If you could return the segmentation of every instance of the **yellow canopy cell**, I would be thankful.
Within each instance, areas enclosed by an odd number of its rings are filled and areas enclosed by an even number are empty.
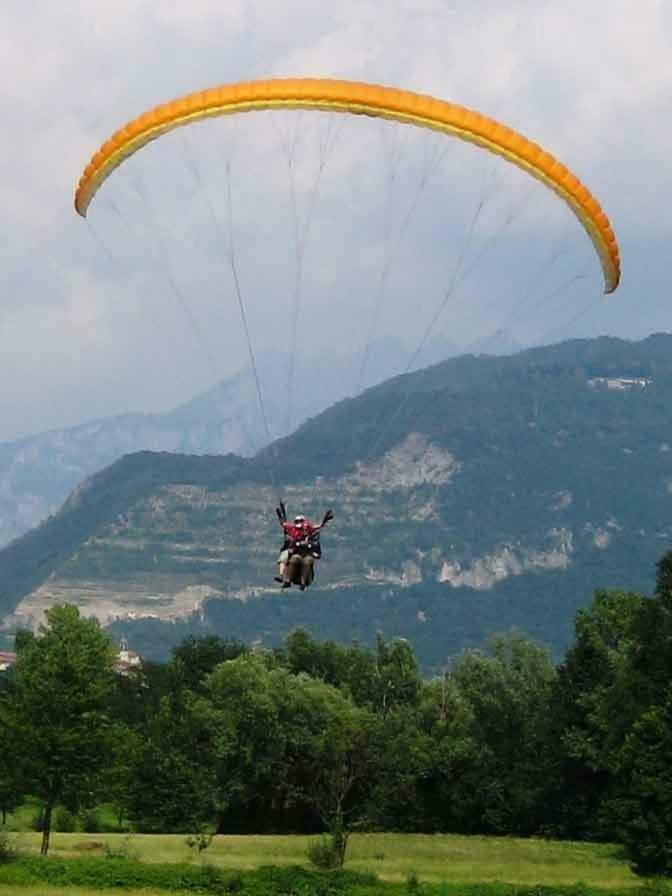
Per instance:
[[[75,209],[83,217],[101,184],[123,161],[149,142],[175,128],[204,118],[250,111],[276,109],[313,109],[385,118],[441,132],[475,144],[506,159],[544,183],[568,204],[587,232],[597,252],[603,269],[606,293],[614,291],[620,280],[620,263],[618,245],[609,221],[597,200],[573,173],[543,148],[510,128],[473,110],[428,96],[389,87],[329,79],[273,79],[226,85],[191,94],[148,110],[113,134],[97,151],[83,173],[75,194]]]

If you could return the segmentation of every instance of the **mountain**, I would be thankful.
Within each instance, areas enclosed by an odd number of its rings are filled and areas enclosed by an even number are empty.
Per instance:
[[[581,340],[525,351],[511,357],[464,356],[391,380],[337,404],[253,457],[199,457],[146,453],[127,456],[82,484],[54,517],[0,552],[0,614],[9,623],[36,623],[51,602],[68,600],[128,635],[137,650],[157,657],[190,631],[207,631],[275,644],[290,629],[302,623],[318,636],[371,641],[377,632],[410,638],[427,669],[436,669],[463,646],[480,643],[489,632],[518,626],[561,652],[568,640],[575,610],[586,603],[596,586],[649,590],[656,562],[672,538],[672,336],[659,334],[637,343],[608,338]],[[316,518],[330,506],[337,517],[325,532],[316,585],[305,593],[281,592],[272,580],[279,537],[273,507],[282,494],[292,514],[300,509]]]
[[[96,420],[63,430],[43,433],[0,445],[0,547],[36,526],[59,508],[73,488],[85,478],[107,466],[126,454],[142,450],[165,451],[201,455],[234,453],[250,456],[268,443],[269,439],[259,409],[255,382],[249,367],[170,412],[162,414],[128,414]],[[312,388],[297,388],[291,420],[287,420],[287,359],[281,353],[265,353],[259,371],[269,432],[274,436],[280,435],[344,397],[355,387],[353,371],[358,368],[357,356],[332,354],[319,357],[296,358],[296,383],[310,376]],[[379,383],[403,367],[404,351],[397,343],[383,341],[373,344],[368,367],[368,383]],[[443,358],[455,353],[455,348],[444,340],[437,340],[424,354],[424,358]]]

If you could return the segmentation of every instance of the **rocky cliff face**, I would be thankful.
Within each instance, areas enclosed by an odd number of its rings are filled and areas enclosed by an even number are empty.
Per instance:
[[[465,586],[477,590],[490,590],[498,583],[512,576],[520,576],[526,572],[538,570],[566,569],[571,562],[573,550],[573,533],[569,530],[562,528],[542,533],[542,541],[548,542],[548,547],[541,548],[516,544],[502,544],[497,551],[473,559],[463,566],[459,560],[443,562],[439,575],[439,581],[455,587]]]

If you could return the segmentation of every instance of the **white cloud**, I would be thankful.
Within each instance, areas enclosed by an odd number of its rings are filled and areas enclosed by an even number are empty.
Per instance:
[[[389,0],[347,0],[331,8],[303,0],[153,0],[9,2],[0,9],[0,111],[6,136],[0,144],[0,201],[7,223],[0,251],[3,263],[0,350],[5,368],[0,404],[6,411],[0,437],[43,425],[40,413],[31,422],[24,408],[51,398],[50,425],[57,425],[59,406],[68,422],[91,413],[97,393],[116,411],[146,401],[146,410],[177,403],[243,358],[231,299],[221,237],[207,232],[204,197],[184,180],[172,205],[166,196],[169,170],[181,150],[144,156],[157,162],[157,180],[147,180],[174,217],[170,230],[175,278],[200,284],[192,312],[204,338],[212,342],[217,365],[208,362],[167,279],[153,239],[132,242],[101,200],[93,226],[109,225],[112,258],[72,211],[72,189],[87,158],[115,128],[150,105],[202,87],[259,76],[316,75],[377,81],[441,96],[496,116],[545,144],[589,184],[613,218],[623,246],[624,289],[597,320],[600,329],[635,336],[669,325],[661,248],[672,238],[672,216],[661,199],[672,187],[672,16],[668,0],[468,0]],[[365,322],[370,311],[360,295],[374,293],[390,244],[384,238],[386,175],[361,175],[363,160],[390,166],[400,143],[381,141],[375,128],[360,138],[357,126],[346,126],[320,189],[309,245],[304,287],[315,316],[319,313],[318,291],[348,293],[343,303]],[[461,195],[470,189],[473,208],[494,167],[480,160],[467,167],[463,149],[453,148],[428,199],[414,215],[415,243],[400,246],[385,326],[392,326],[405,295],[417,282],[417,329],[430,311],[430,293],[448,278],[470,217]],[[265,203],[252,188],[237,191],[236,228],[241,264],[260,277],[250,296],[293,290],[292,245],[286,167],[270,170]],[[506,226],[481,271],[480,287],[473,286],[463,338],[484,326],[484,309],[512,259],[548,255],[564,226],[562,214],[543,238],[547,204],[541,201]],[[409,170],[430,144],[419,142],[417,150],[404,150],[393,207],[397,230],[415,190]],[[500,227],[522,196],[516,180],[479,222],[475,247]],[[258,343],[277,344],[285,313],[277,302],[263,311],[252,311]],[[240,129],[251,135],[244,154],[264,159],[264,141],[278,128],[260,121]],[[295,175],[304,210],[315,176],[312,169],[298,166]],[[104,195],[133,201],[131,180],[120,176]],[[209,173],[218,167],[221,195],[223,158],[205,149],[193,136]],[[352,319],[334,322],[334,337],[352,330]],[[339,204],[354,216],[346,227],[335,217]],[[460,224],[451,230],[449,214],[461,208]],[[259,244],[264,246],[265,264],[259,265]],[[186,245],[202,254],[185,257]]]

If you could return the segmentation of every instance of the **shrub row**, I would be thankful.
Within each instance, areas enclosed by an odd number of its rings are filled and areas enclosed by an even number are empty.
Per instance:
[[[21,857],[0,867],[0,883],[12,885],[29,885],[44,884],[64,887],[73,886],[90,887],[101,889],[117,887],[126,888],[152,887],[169,891],[180,890],[185,892],[208,893],[236,892],[240,887],[235,875],[226,875],[215,870],[182,864],[168,865],[143,863],[114,858],[85,858],[74,860],[51,858]]]
[[[246,872],[226,871],[206,865],[201,867],[184,864],[148,864],[123,859],[85,858],[75,860],[22,857],[0,865],[0,884],[19,887],[41,885],[90,887],[103,891],[110,888],[153,888],[171,892],[247,896],[370,896],[407,896],[414,893],[424,896],[603,896],[602,891],[580,885],[569,887],[530,886],[525,887],[503,884],[462,885],[458,884],[424,884],[415,874],[402,885],[378,881],[374,875],[345,871],[321,872],[298,867],[266,867]],[[670,896],[671,889],[650,881],[640,892],[645,896]],[[631,896],[632,890],[627,893],[612,891],[610,896]]]
[[[148,888],[205,894],[239,894],[243,896],[286,896],[289,892],[295,896],[368,896],[380,891],[374,876],[347,872],[326,874],[299,868],[264,868],[243,873],[221,870],[209,865],[200,867],[184,864],[148,864],[116,858],[46,859],[35,857],[21,857],[0,866],[0,884],[18,886],[34,886],[40,884],[64,887],[73,886],[90,887],[102,890],[110,888]]]

